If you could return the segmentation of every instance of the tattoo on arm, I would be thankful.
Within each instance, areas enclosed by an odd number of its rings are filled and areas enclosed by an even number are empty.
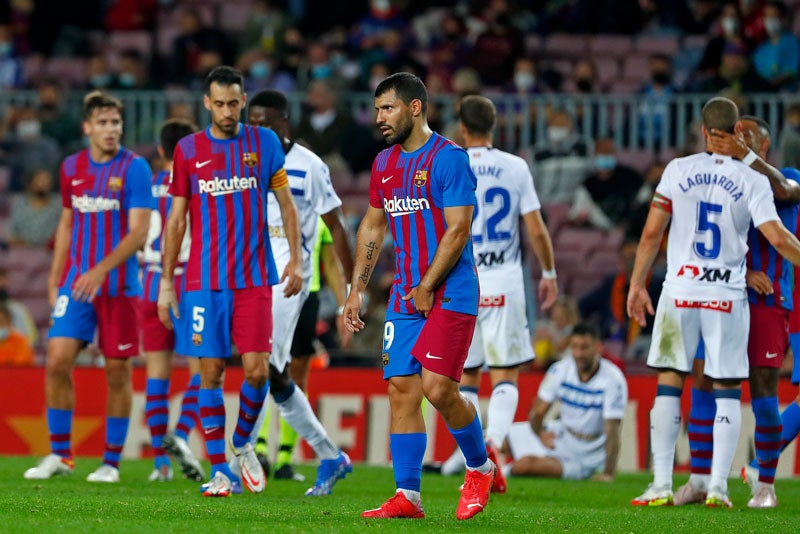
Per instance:
[[[366,259],[368,260],[372,260],[374,254],[377,248],[376,242],[372,241],[365,245],[366,250],[367,248]]]
[[[368,263],[364,268],[362,272],[359,275],[359,280],[363,282],[366,286],[369,280],[372,268],[372,264]]]

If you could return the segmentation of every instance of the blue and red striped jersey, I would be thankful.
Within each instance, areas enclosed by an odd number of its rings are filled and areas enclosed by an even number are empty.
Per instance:
[[[384,210],[393,236],[396,261],[396,269],[387,309],[396,312],[410,314],[417,313],[410,301],[402,301],[401,297],[418,285],[433,260],[440,240],[447,229],[444,207],[477,206],[475,192],[477,180],[471,169],[467,152],[435,132],[422,147],[411,153],[403,152],[399,144],[382,151],[376,158],[373,164],[370,186],[370,206]],[[449,310],[477,316],[479,293],[478,278],[470,239],[457,261],[435,292],[434,305]]]
[[[87,148],[69,156],[62,162],[60,175],[62,206],[73,211],[72,228],[69,251],[60,287],[70,287],[79,276],[93,267],[114,250],[129,231],[128,210],[137,208],[151,209],[152,201],[150,186],[151,170],[146,160],[128,149],[121,148],[114,158],[102,164],[92,161]],[[108,296],[137,296],[141,294],[138,262],[135,254],[109,272],[98,294]]]
[[[763,235],[751,224],[748,237],[747,269],[765,272],[773,282],[773,295],[760,295],[748,287],[748,300],[752,303],[760,303],[770,306],[780,306],[789,311],[793,310],[793,291],[795,282],[793,265],[779,254]],[[790,232],[796,233],[798,225],[798,215],[799,209],[797,204],[789,204],[776,201],[777,212],[782,222]],[[785,168],[780,171],[789,180],[800,182],[800,171],[792,168]]]
[[[170,195],[188,198],[192,242],[186,270],[186,291],[202,289],[236,289],[276,284],[278,279],[269,240],[267,218],[267,190],[288,186],[284,168],[284,151],[275,133],[268,129],[240,124],[238,134],[230,139],[216,139],[211,136],[210,127],[182,139],[175,149],[173,161],[173,177],[170,187]]]

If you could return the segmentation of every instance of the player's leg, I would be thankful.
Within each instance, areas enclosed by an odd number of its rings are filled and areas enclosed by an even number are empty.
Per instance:
[[[782,450],[795,439],[800,431],[800,390],[794,403],[789,404],[781,415],[783,429],[782,440]],[[800,384],[800,333],[791,333],[789,337],[790,343],[794,357],[793,370],[791,378],[792,384]]]
[[[420,316],[410,316],[387,311],[384,327],[383,357],[384,367],[384,379],[388,380],[388,390],[390,406],[390,449],[397,492],[380,507],[362,513],[363,518],[424,518],[420,492],[422,462],[427,443],[427,438],[421,406],[423,396],[419,362],[411,356],[411,350],[426,321]]]
[[[515,476],[532,476],[561,478],[563,474],[563,467],[561,461],[556,457],[552,455],[552,449],[547,448],[533,431],[528,422],[514,423],[509,430],[506,442],[513,461],[507,468],[509,474]]]
[[[499,448],[507,436],[513,422],[517,409],[519,398],[518,384],[519,368],[516,364],[510,367],[498,368],[500,367],[490,368],[490,375],[493,388],[487,412],[486,433],[485,431],[487,452],[488,456],[498,467],[498,472],[491,490],[497,493],[506,493],[507,485],[502,470],[503,465],[499,453]]]
[[[557,458],[546,456],[541,457],[531,456],[526,456],[515,460],[511,467],[510,473],[514,476],[521,476],[544,477],[561,478],[563,474],[563,468],[561,463]]]
[[[162,443],[165,450],[174,456],[179,463],[184,476],[199,483],[205,478],[204,470],[200,462],[188,444],[189,434],[194,427],[202,429],[199,406],[199,392],[201,380],[200,375],[200,359],[195,357],[186,357],[190,377],[183,396],[180,415],[174,431],[165,435]]]

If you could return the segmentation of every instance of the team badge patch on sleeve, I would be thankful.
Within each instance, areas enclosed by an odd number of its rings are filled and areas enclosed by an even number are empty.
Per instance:
[[[672,200],[656,192],[653,197],[651,205],[656,208],[660,209],[668,213],[672,214]]]

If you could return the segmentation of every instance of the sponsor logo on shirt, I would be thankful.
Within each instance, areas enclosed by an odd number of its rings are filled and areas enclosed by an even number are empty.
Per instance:
[[[258,187],[257,180],[255,177],[242,177],[234,176],[228,179],[224,179],[216,177],[210,180],[198,180],[199,192],[208,194],[215,196],[229,194],[254,189]]]
[[[169,191],[169,186],[166,184],[160,184],[158,185],[152,185],[151,188],[152,196],[156,198],[163,198],[169,196],[168,189]]]
[[[81,196],[71,195],[72,207],[82,213],[95,213],[107,211],[120,211],[120,201],[117,199],[111,199],[103,197],[91,197],[85,194]]]
[[[498,296],[482,295],[479,301],[479,307],[485,307],[483,308],[492,307],[505,307],[505,296],[503,295]]]
[[[732,301],[692,301],[679,299],[675,299],[674,303],[676,308],[693,309],[705,309],[727,313],[731,313],[732,307]]]
[[[431,210],[429,200],[426,198],[409,198],[411,197],[399,198],[395,196],[391,199],[383,198],[383,204],[385,211],[394,217],[404,215],[408,215],[417,211],[426,210]]]
[[[712,282],[716,282],[720,281],[730,283],[731,270],[727,269],[723,269],[704,267],[700,267],[693,265],[685,264],[679,270],[676,276],[686,278],[695,279],[699,281]]]

